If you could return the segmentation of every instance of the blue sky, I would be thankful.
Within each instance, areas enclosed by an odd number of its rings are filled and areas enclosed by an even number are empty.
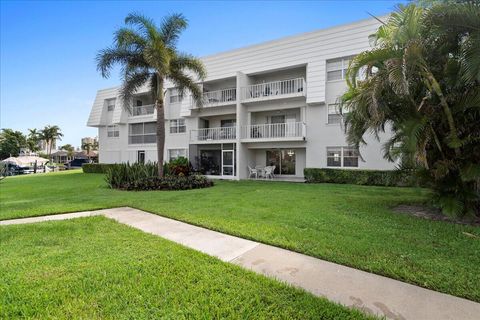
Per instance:
[[[59,145],[69,143],[78,147],[82,136],[97,136],[97,129],[85,126],[97,89],[119,85],[119,76],[115,71],[109,79],[103,79],[96,70],[95,57],[98,50],[111,45],[113,32],[123,24],[124,17],[131,12],[140,12],[159,22],[165,14],[177,12],[184,14],[189,21],[189,26],[179,41],[179,49],[198,56],[202,56],[278,38],[367,18],[369,14],[380,15],[390,12],[399,1],[337,1],[227,2],[222,1],[200,2],[107,1],[101,2],[42,2],[0,1],[0,128],[11,128],[25,132],[29,128],[41,128],[48,124],[55,124],[60,126],[65,136]]]

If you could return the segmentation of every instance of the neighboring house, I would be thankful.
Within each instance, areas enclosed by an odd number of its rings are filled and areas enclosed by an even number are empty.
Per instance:
[[[369,145],[358,150],[347,145],[336,102],[346,88],[345,73],[351,57],[370,47],[368,36],[378,28],[379,22],[373,18],[363,21],[298,35],[213,55],[202,58],[207,70],[208,76],[202,84],[204,94],[204,105],[200,108],[192,104],[190,96],[180,97],[172,85],[167,85],[165,117],[166,121],[165,161],[181,156],[188,157],[193,165],[208,175],[236,179],[248,178],[248,166],[275,165],[276,175],[303,177],[304,167],[359,169],[393,169],[393,165],[382,158],[381,144],[372,137],[365,137]],[[151,97],[145,90],[140,90],[133,100],[131,112],[125,111],[117,88],[98,90],[87,125],[99,128],[100,163],[156,161],[155,111]]]

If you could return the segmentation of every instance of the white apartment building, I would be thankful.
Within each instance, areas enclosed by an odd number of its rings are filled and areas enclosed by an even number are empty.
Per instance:
[[[167,85],[165,114],[166,122],[165,160],[183,156],[188,157],[191,163],[208,176],[230,179],[244,179],[249,177],[249,167],[275,165],[276,177],[303,177],[303,168],[392,169],[394,165],[382,158],[381,144],[373,136],[366,137],[367,145],[357,150],[347,144],[336,103],[338,98],[346,90],[345,73],[350,57],[370,48],[369,37],[380,25],[374,18],[349,24],[297,35],[201,58],[207,69],[207,77],[201,84],[204,94],[204,104],[199,109],[188,96],[180,97],[172,85]],[[98,128],[100,163],[156,161],[155,112],[152,99],[146,90],[140,90],[132,101],[131,113],[124,109],[117,88],[98,90],[87,125]]]

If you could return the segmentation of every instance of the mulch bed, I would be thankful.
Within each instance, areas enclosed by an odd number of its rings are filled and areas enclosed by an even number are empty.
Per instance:
[[[443,215],[440,210],[433,208],[423,206],[415,205],[400,205],[392,209],[395,213],[406,214],[425,219],[433,220],[438,221],[443,221],[465,225],[480,226],[480,218],[477,218],[472,221],[470,220],[464,220],[456,219]]]

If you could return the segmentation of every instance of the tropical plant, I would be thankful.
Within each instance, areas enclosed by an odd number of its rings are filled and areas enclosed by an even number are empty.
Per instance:
[[[4,159],[13,156],[15,157],[19,155],[21,148],[25,148],[27,145],[27,141],[25,135],[19,131],[15,131],[11,129],[2,129],[2,131],[0,134],[0,159]]]
[[[66,151],[68,159],[72,159],[74,155],[75,148],[70,144],[66,144],[62,146],[61,145],[60,149]]]
[[[41,130],[40,135],[40,139],[45,141],[47,147],[47,151],[48,159],[51,159],[51,154],[53,145],[56,140],[60,140],[64,136],[59,127],[55,125],[51,126],[52,125],[47,125]]]
[[[358,55],[352,60],[347,74],[348,90],[342,98],[342,109],[348,108],[345,127],[349,143],[357,146],[365,143],[364,135],[371,132],[378,137],[381,132],[392,132],[392,136],[384,146],[384,157],[392,161],[399,161],[401,169],[414,170],[425,183],[433,188],[435,202],[446,214],[460,216],[479,214],[480,154],[480,4],[473,2],[463,3],[442,2],[420,7],[414,4],[399,7],[378,30],[372,37],[374,48]]]
[[[193,174],[185,175],[170,175],[162,177],[158,177],[158,164],[149,162],[145,164],[141,163],[134,163],[110,164],[106,169],[105,180],[110,188],[129,190],[183,190],[210,187],[214,183],[202,175]]]
[[[30,151],[32,152],[36,152],[40,150],[39,146],[40,138],[40,133],[37,129],[33,128],[35,129],[28,129],[29,132],[27,138],[27,145]]]
[[[100,51],[97,57],[97,68],[101,73],[103,77],[109,77],[111,70],[115,64],[120,64],[122,68],[122,75],[123,81],[120,94],[124,107],[129,110],[133,95],[140,87],[147,85],[154,100],[157,117],[156,121],[157,155],[159,176],[163,176],[165,132],[164,99],[164,89],[166,81],[173,83],[182,97],[188,90],[191,94],[193,99],[199,106],[202,102],[202,91],[196,82],[205,78],[206,72],[202,62],[191,55],[179,52],[176,46],[181,33],[187,26],[187,20],[180,14],[173,14],[165,18],[158,28],[152,20],[138,14],[129,14],[125,20],[126,27],[119,28],[114,35],[114,46]]]
[[[89,142],[86,142],[82,144],[81,149],[86,151],[87,152],[87,156],[89,160],[90,158],[90,151],[93,150],[94,146],[94,144]]]

